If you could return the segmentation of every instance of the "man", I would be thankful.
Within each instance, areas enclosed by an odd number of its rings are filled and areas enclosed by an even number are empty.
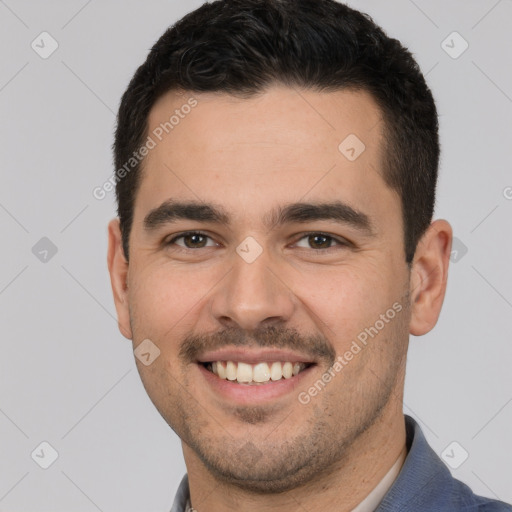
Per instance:
[[[187,470],[176,497],[172,512],[271,511],[399,511],[512,510],[507,504],[475,496],[467,486],[454,479],[428,445],[417,423],[402,413],[405,366],[409,335],[423,335],[435,327],[446,289],[452,230],[445,220],[432,221],[439,155],[437,116],[433,98],[411,54],[362,14],[332,0],[227,0],[208,3],[186,16],[161,37],[131,81],[121,103],[114,146],[119,218],[110,222],[108,263],[121,333],[133,342],[142,382],[159,412],[181,439]]]

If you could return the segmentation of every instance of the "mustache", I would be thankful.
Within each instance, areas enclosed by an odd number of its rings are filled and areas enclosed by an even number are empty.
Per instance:
[[[205,351],[218,350],[228,346],[259,348],[265,348],[288,349],[302,354],[311,358],[311,361],[323,360],[330,366],[335,363],[336,353],[334,347],[325,337],[318,335],[302,335],[296,329],[282,327],[271,326],[255,330],[249,334],[245,330],[234,327],[230,327],[216,333],[199,335],[193,334],[187,335],[182,342],[179,353],[180,360],[186,364],[195,363]]]

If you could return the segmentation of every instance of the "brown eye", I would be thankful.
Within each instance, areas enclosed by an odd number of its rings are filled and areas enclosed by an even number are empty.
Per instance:
[[[189,234],[182,237],[187,247],[190,248],[204,247],[206,242],[206,237],[200,234]]]
[[[342,240],[339,240],[330,235],[322,233],[311,233],[304,236],[297,242],[297,246],[303,248],[307,248],[317,250],[328,249],[336,245],[341,246],[347,246],[348,244]],[[305,241],[305,243],[301,241]]]
[[[183,248],[188,249],[198,249],[203,248],[209,246],[215,245],[215,243],[208,245],[208,240],[211,238],[202,233],[198,232],[187,232],[177,236],[168,241],[165,245],[176,245]],[[183,243],[177,243],[178,240],[183,240]]]
[[[314,234],[316,235],[309,235],[308,238],[308,242],[311,246],[312,248],[316,249],[320,249],[327,248],[331,246],[332,239],[333,238],[328,236],[319,234]]]

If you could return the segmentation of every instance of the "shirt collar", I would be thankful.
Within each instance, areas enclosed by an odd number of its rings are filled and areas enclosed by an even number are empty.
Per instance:
[[[406,415],[405,416],[407,446],[409,453],[397,478],[375,512],[392,512],[414,510],[418,512],[426,510],[444,510],[439,501],[452,484],[453,479],[448,469],[428,443],[418,423],[412,418]]]
[[[186,506],[190,496],[188,480],[188,474],[185,474],[182,479],[178,488],[173,505],[170,512],[186,512]]]

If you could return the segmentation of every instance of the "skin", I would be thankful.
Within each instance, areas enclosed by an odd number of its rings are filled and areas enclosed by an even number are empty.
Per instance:
[[[143,181],[136,197],[128,263],[123,256],[118,218],[110,221],[108,263],[121,333],[136,346],[148,337],[160,350],[160,355],[149,367],[136,360],[143,384],[159,412],[181,438],[194,508],[200,512],[241,511],[351,510],[366,497],[405,450],[405,429],[402,408],[405,365],[409,336],[427,334],[436,324],[445,294],[452,233],[450,225],[444,219],[433,222],[420,241],[411,268],[406,264],[400,198],[382,179],[382,139],[385,128],[373,97],[362,91],[317,92],[274,85],[256,97],[241,100],[224,94],[194,93],[199,105],[145,157]],[[232,404],[207,385],[197,365],[179,355],[186,340],[203,347],[225,347],[238,340],[242,346],[279,346],[289,348],[319,347],[321,356],[293,392],[261,404]],[[327,220],[285,224],[270,230],[263,220],[272,208],[294,202],[326,202],[339,200],[366,214],[372,225],[372,236],[352,226]],[[201,221],[179,220],[147,233],[142,223],[146,214],[168,199],[212,202],[223,207],[231,218],[231,226]],[[307,405],[298,400],[299,393],[308,390],[333,364],[320,348],[342,357],[363,330],[372,325],[396,302],[403,308]],[[149,118],[149,133],[185,103],[191,94],[169,92],[154,105]],[[349,161],[337,148],[349,134],[356,134],[367,148],[355,161]],[[235,250],[248,235],[254,238],[264,251],[249,265]],[[181,238],[166,247],[163,242],[189,230],[200,230],[210,237],[199,241]],[[334,238],[311,243],[307,233],[326,233]],[[289,333],[296,333],[297,346],[289,345]]]

